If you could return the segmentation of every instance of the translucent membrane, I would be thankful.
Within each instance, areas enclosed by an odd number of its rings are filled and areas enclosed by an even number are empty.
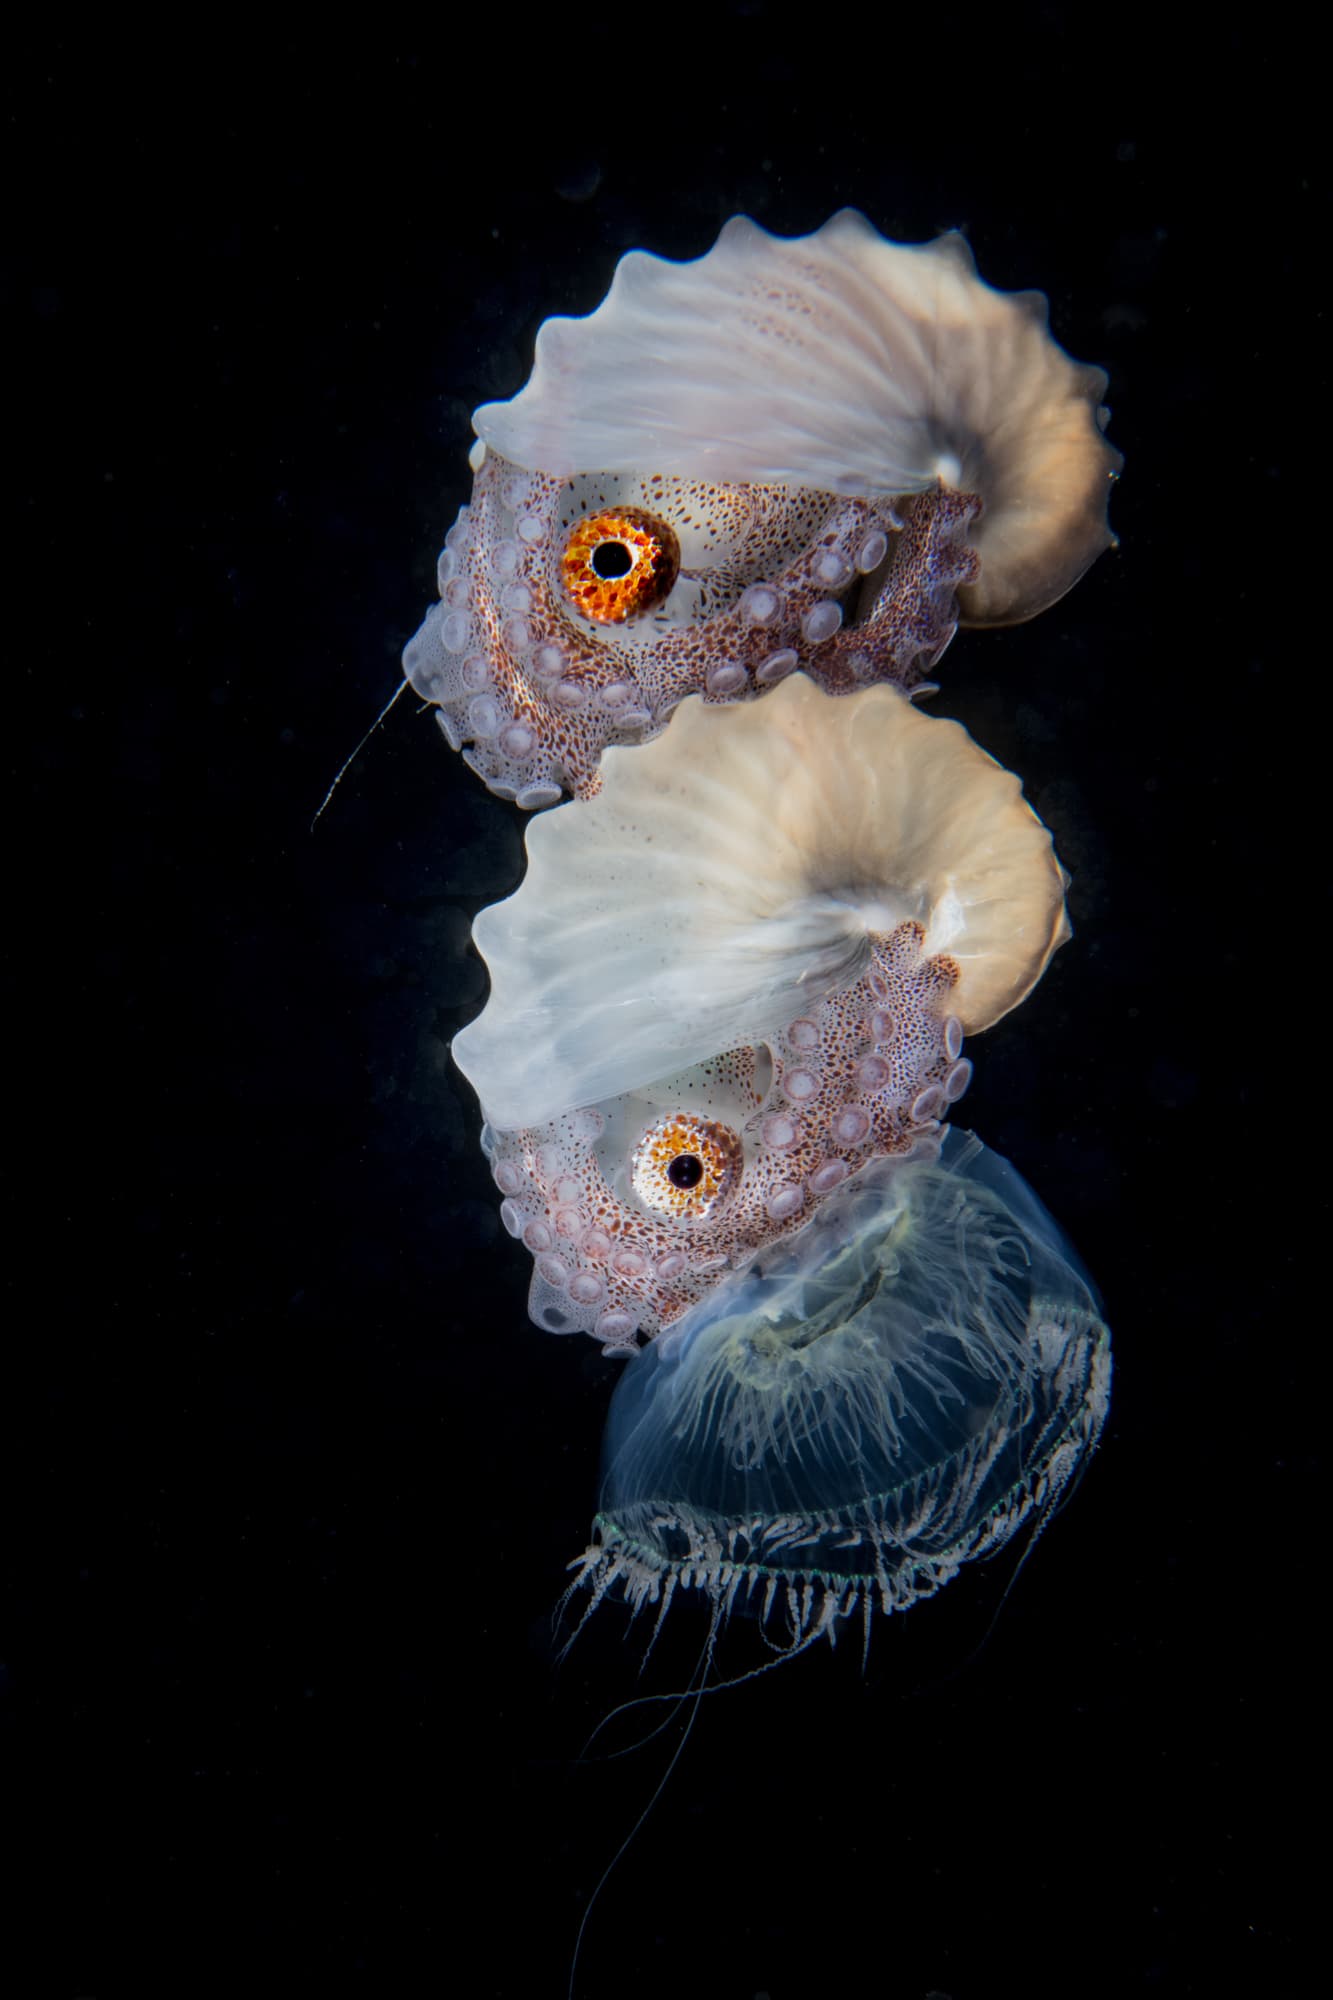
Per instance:
[[[936,1165],[878,1166],[836,1192],[813,1223],[725,1283],[627,1366],[608,1413],[600,1507],[582,1575],[599,1595],[612,1588],[637,1608],[690,1589],[725,1613],[739,1602],[766,1615],[776,1602],[785,1615],[792,1644],[829,1630],[848,1613],[893,1612],[937,1591],[967,1561],[993,1553],[1027,1520],[1048,1510],[1094,1446],[1107,1413],[1111,1342],[1091,1283],[1053,1220],[1013,1168],[970,1135],[952,1133]]]

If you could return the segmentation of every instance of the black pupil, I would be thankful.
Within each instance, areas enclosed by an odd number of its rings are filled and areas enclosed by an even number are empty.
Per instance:
[[[697,1186],[703,1177],[703,1164],[697,1155],[684,1153],[673,1158],[667,1168],[667,1175],[672,1184],[679,1189],[687,1190]]]
[[[603,580],[614,580],[625,576],[632,568],[633,560],[630,550],[620,541],[606,541],[596,546],[591,557],[591,565],[596,575]]]

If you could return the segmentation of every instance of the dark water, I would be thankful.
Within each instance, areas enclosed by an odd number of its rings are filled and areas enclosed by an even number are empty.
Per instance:
[[[589,1728],[641,1683],[613,1611],[556,1667],[549,1614],[587,1531],[612,1364],[526,1324],[527,1259],[501,1234],[472,1102],[446,1051],[485,993],[467,926],[520,872],[521,815],[489,797],[406,701],[358,758],[312,838],[308,825],[333,773],[396,684],[398,653],[431,596],[436,547],[467,489],[468,412],[523,381],[540,318],[593,307],[626,247],[695,256],[736,209],[793,234],[851,201],[891,236],[964,226],[989,281],[1048,290],[1058,338],[1110,370],[1121,547],[1033,626],[956,642],[937,703],[1022,776],[1071,873],[1074,938],[1025,1007],[979,1043],[966,1120],[1031,1180],[1099,1278],[1115,1333],[1116,1389],[1102,1452],[1004,1602],[1008,1560],[876,1634],[865,1676],[853,1645],[705,1701],[684,1756],[591,1920],[578,1992],[716,2000],[1300,1993],[1309,1906],[1295,1824],[1308,1781],[1314,1569],[1301,1569],[1320,1309],[1289,1288],[1300,1191],[1305,938],[1280,907],[1299,818],[1289,720],[1314,695],[1298,478],[1318,379],[1302,237],[1324,212],[1275,56],[1210,36],[1210,70],[1102,23],[1085,46],[1051,13],[995,47],[909,37],[751,6],[696,34],[679,20],[573,19],[526,46],[514,20],[399,49],[35,44],[11,71],[11,430],[33,451],[10,480],[30,540],[10,592],[36,614],[9,650],[14,968],[29,1011],[10,1042],[11,1099],[37,1110],[15,1135],[2,1699],[5,1814],[17,1839],[3,1954],[34,1995],[236,1991],[561,1995],[584,1899],[654,1788],[674,1736],[609,1765],[577,1761]],[[666,1630],[643,1685],[683,1686],[703,1635],[687,1613]],[[725,1663],[753,1665],[758,1644],[738,1628]]]

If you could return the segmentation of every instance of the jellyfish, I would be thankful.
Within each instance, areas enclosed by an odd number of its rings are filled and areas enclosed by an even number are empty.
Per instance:
[[[454,1039],[453,1056],[478,1093],[504,1225],[534,1256],[530,1316],[551,1332],[588,1332],[617,1353],[671,1325],[769,1244],[802,1228],[836,1190],[881,1158],[930,1160],[972,1072],[962,1044],[1021,1001],[1067,934],[1063,871],[1017,780],[979,749],[959,724],[929,716],[887,684],[839,700],[797,674],[760,703],[717,710],[691,696],[663,735],[644,747],[608,750],[601,792],[529,823],[527,876],[514,896],[479,915],[473,937],[491,972],[492,994],[478,1019]]]
[[[591,1543],[574,1567],[591,1609],[608,1595],[662,1615],[677,1595],[704,1602],[716,1626],[738,1608],[780,1623],[786,1651],[835,1635],[843,1619],[899,1612],[939,1591],[966,1563],[998,1552],[1026,1523],[1043,1521],[1094,1449],[1109,1406],[1110,1339],[1093,1286],[1056,1224],[1014,1168],[970,1134],[952,1130],[933,1161],[883,1161],[842,1186],[798,1234],[763,1250],[628,1362],[612,1397],[605,1433],[601,1490]]]
[[[406,677],[493,792],[528,809],[595,794],[606,746],[646,743],[687,695],[728,705],[761,696],[800,667],[831,695],[886,681],[907,691],[922,684],[961,622],[981,626],[1025,621],[1061,596],[1108,544],[1107,498],[1121,458],[1103,437],[1105,374],[1072,361],[1049,335],[1040,293],[1001,293],[982,282],[957,232],[917,247],[886,242],[860,214],[846,209],[806,238],[777,239],[743,216],[730,221],[706,256],[681,264],[636,251],[621,259],[606,301],[584,320],[549,319],[539,331],[532,379],[513,399],[475,412],[474,493],[446,537],[438,568],[440,598],[403,654]]]

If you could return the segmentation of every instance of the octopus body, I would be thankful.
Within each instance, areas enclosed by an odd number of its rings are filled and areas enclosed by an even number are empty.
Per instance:
[[[436,705],[443,733],[496,794],[529,809],[555,803],[566,789],[585,799],[598,792],[601,754],[609,744],[640,744],[661,733],[679,702],[697,692],[710,704],[745,702],[800,668],[830,694],[882,680],[908,691],[919,685],[951,640],[958,622],[957,589],[977,576],[978,562],[965,537],[981,503],[972,495],[938,491],[891,501],[846,500],[815,490],[705,483],[672,477],[560,479],[517,469],[488,452],[477,474],[473,496],[450,531],[438,566],[441,595],[403,657],[415,691]],[[679,554],[670,590],[648,609],[590,615],[570,590],[571,554],[600,548],[628,566],[636,552],[626,518]],[[614,600],[618,579],[610,577],[596,595]]]
[[[621,260],[606,300],[584,319],[548,319],[538,333],[532,376],[517,395],[474,412],[473,495],[447,536],[438,577],[441,598],[404,652],[404,672],[491,790],[528,808],[595,794],[602,750],[650,740],[690,693],[712,703],[744,702],[800,668],[835,695],[880,681],[910,692],[932,668],[958,626],[1018,623],[1055,601],[1113,540],[1105,515],[1120,456],[1104,439],[1106,376],[1071,360],[1050,336],[1040,293],[999,293],[983,282],[957,233],[917,246],[889,243],[854,211],[843,211],[806,238],[778,239],[738,216],[703,257],[681,264],[634,251]]]
[[[947,954],[927,955],[922,926],[911,921],[871,938],[862,976],[760,1044],[740,1048],[623,1098],[571,1111],[538,1128],[486,1133],[485,1142],[502,1196],[501,1221],[535,1256],[529,1311],[537,1325],[556,1332],[588,1331],[614,1352],[658,1333],[710,1292],[727,1269],[743,1269],[760,1249],[802,1227],[831,1191],[878,1159],[928,1155],[940,1143],[942,1118],[971,1080],[960,1021],[948,1010],[959,968]]]

